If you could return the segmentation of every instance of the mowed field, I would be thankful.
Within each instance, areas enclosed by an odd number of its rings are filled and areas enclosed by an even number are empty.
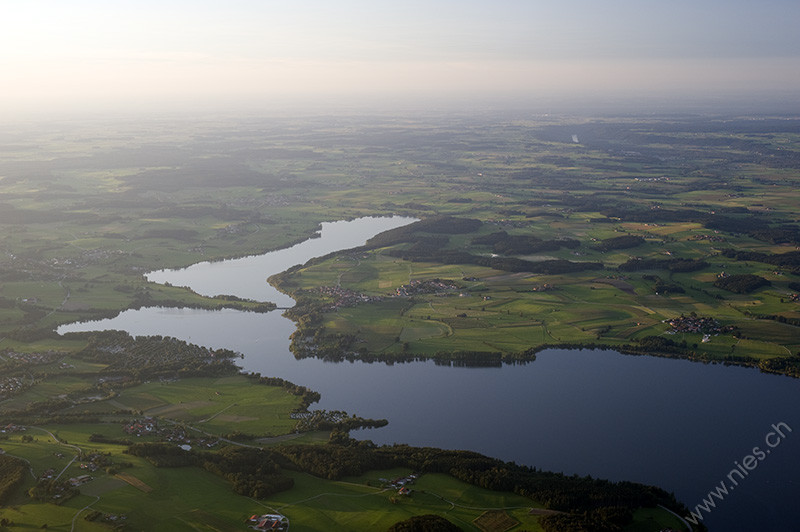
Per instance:
[[[214,434],[241,432],[263,436],[275,436],[291,432],[297,422],[289,417],[290,413],[298,407],[300,400],[280,387],[257,384],[243,376],[238,375],[220,378],[193,378],[170,381],[151,382],[123,390],[115,400],[119,405],[138,411],[143,415],[170,419],[191,425]]]

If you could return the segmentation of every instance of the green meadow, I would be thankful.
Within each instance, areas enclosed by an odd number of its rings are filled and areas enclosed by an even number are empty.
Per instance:
[[[183,379],[172,382],[152,382],[124,390],[114,401],[120,405],[140,412],[144,415],[166,418],[191,425],[214,434],[224,434],[240,432],[262,436],[275,436],[292,432],[296,423],[289,415],[298,408],[299,400],[281,388],[257,384],[242,376],[237,375],[223,378],[199,378]]]

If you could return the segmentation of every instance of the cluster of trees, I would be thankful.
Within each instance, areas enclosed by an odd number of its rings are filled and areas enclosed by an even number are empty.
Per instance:
[[[136,443],[128,447],[124,452],[131,455],[144,458],[157,467],[181,467],[199,465],[200,461],[200,456],[194,451],[185,451],[176,445],[171,443],[155,442],[146,442],[142,443]]]
[[[214,350],[188,343],[175,338],[158,336],[134,337],[122,331],[104,331],[89,333],[69,333],[63,336],[89,339],[87,347],[77,353],[76,357],[84,360],[109,364],[101,373],[116,375],[126,375],[137,381],[145,380],[162,376],[219,376],[237,374],[239,369],[231,360],[239,356],[232,351],[225,349]]]
[[[626,249],[636,247],[645,243],[645,239],[643,237],[634,235],[621,235],[623,236],[614,237],[602,240],[596,246],[598,250],[605,252],[620,249]]]
[[[28,490],[28,495],[32,498],[39,501],[53,503],[51,504],[61,505],[76,496],[80,494],[78,489],[70,485],[68,481],[64,480],[50,479],[40,479],[35,486]]]
[[[771,220],[758,216],[746,210],[745,216],[730,216],[735,213],[728,212],[708,214],[692,220],[702,223],[708,229],[748,235],[756,239],[776,244],[785,243],[800,243],[800,227],[792,224],[773,224]]]
[[[301,403],[299,410],[306,410],[311,404],[319,401],[321,397],[320,392],[313,391],[304,386],[298,385],[284,379],[277,377],[265,377],[260,375],[260,373],[250,373],[246,376],[250,379],[269,386],[279,386],[289,393],[293,395],[301,397]]]
[[[421,233],[440,234],[463,234],[475,232],[481,228],[483,224],[480,220],[469,218],[464,218],[448,216],[436,216],[418,221],[411,224],[384,232],[367,241],[365,248],[370,249],[376,249],[402,243],[416,242]]]
[[[101,443],[117,445],[132,445],[133,443],[130,439],[124,438],[114,438],[106,436],[102,434],[97,433],[93,433],[89,436],[88,441],[95,443]]]
[[[27,465],[22,460],[6,455],[0,455],[0,506],[6,505],[17,489],[23,482],[28,469]]]
[[[776,373],[791,376],[796,378],[800,378],[800,353],[797,353],[795,357],[791,358],[774,358],[762,359],[758,361],[758,366],[761,371],[768,373]]]
[[[348,431],[361,428],[378,428],[388,425],[387,419],[369,419],[353,415],[349,416],[344,411],[336,411],[318,410],[310,413],[309,416],[298,421],[296,428],[297,431],[304,432],[318,430],[335,430]]]
[[[52,327],[40,327],[22,326],[5,333],[5,337],[22,342],[33,342],[48,339],[58,339],[59,336]]]
[[[240,495],[256,498],[265,498],[275,493],[291,489],[294,485],[294,479],[282,473],[281,464],[286,461],[281,455],[258,448],[234,446],[225,447],[216,452],[202,453],[192,450],[186,451],[173,444],[165,443],[137,443],[127,448],[126,453],[145,458],[157,467],[183,467],[192,466],[201,467],[225,479],[232,484],[233,490]]]
[[[671,339],[661,336],[655,336],[651,335],[642,338],[638,340],[638,347],[646,353],[656,353],[660,354],[673,353],[686,353],[686,342],[678,343]]]
[[[758,319],[765,319],[775,321],[786,324],[800,327],[800,318],[789,317],[781,315],[756,315],[755,317]]]
[[[535,253],[545,251],[554,251],[563,247],[573,249],[579,246],[579,241],[574,239],[565,239],[543,240],[533,235],[510,235],[505,231],[501,231],[477,237],[472,240],[472,245],[483,245],[492,247],[493,252],[506,255],[514,255]]]
[[[631,201],[624,201],[599,195],[591,195],[579,196],[565,195],[560,198],[560,203],[577,211],[588,212],[599,212],[608,218],[605,219],[594,219],[595,222],[643,222],[647,223],[660,222],[693,222],[702,224],[709,229],[733,233],[745,234],[757,239],[773,243],[800,243],[800,227],[793,224],[775,224],[773,221],[742,208],[712,211],[692,209],[669,209],[658,206],[646,207]]]
[[[769,242],[774,244],[791,243],[795,244],[800,243],[800,228],[794,225],[785,224],[777,227],[770,227],[757,230],[751,230],[748,234],[756,239]]]
[[[249,301],[233,296],[214,296],[218,301],[205,300],[201,303],[195,302],[189,302],[173,299],[154,299],[148,287],[141,287],[135,290],[133,299],[127,308],[136,310],[145,307],[157,305],[166,307],[185,308],[208,309],[213,310],[230,309],[248,312],[266,313],[276,309],[276,305],[271,302],[255,302]],[[113,314],[110,312],[97,312],[93,313],[97,317],[107,314]],[[115,286],[115,291],[119,288]]]
[[[800,251],[795,251],[779,254],[775,254],[751,251],[737,250],[728,248],[721,251],[722,255],[729,258],[740,261],[752,261],[765,263],[777,266],[790,268],[794,270],[800,268]]]
[[[64,397],[60,398],[47,399],[26,403],[22,409],[16,411],[15,413],[27,416],[41,414],[51,414],[68,407],[74,404],[68,398]]]
[[[660,276],[654,275],[644,275],[641,277],[645,280],[651,281],[655,283],[654,287],[654,291],[659,294],[680,293],[685,293],[685,289],[680,285],[676,283],[663,280]]]
[[[719,278],[714,282],[714,286],[731,292],[742,294],[750,293],[764,286],[770,286],[772,282],[762,277],[751,274],[737,274]]]
[[[205,469],[231,482],[235,492],[242,495],[258,499],[264,499],[273,494],[291,489],[294,485],[294,479],[282,473],[281,467],[276,460],[276,455],[268,451],[253,448],[239,447],[226,447],[203,458],[202,465]]]
[[[572,262],[565,260],[552,260],[537,262],[532,262],[512,257],[489,257],[477,255],[464,251],[445,249],[450,238],[443,235],[472,233],[481,228],[483,223],[476,219],[441,216],[426,219],[406,226],[385,232],[369,240],[363,249],[373,249],[401,244],[410,244],[404,249],[390,250],[389,255],[415,262],[435,262],[443,264],[475,264],[503,271],[516,272],[527,272],[547,274],[557,274],[604,268],[601,263],[589,262]],[[510,235],[503,230],[473,239],[473,245],[490,245],[496,253],[507,254],[520,254],[556,250],[563,247],[572,248],[579,246],[579,241],[571,239],[551,240],[544,241],[532,235]]]
[[[691,272],[701,270],[709,266],[705,260],[699,259],[669,258],[667,259],[653,258],[631,258],[617,268],[621,271],[627,272],[643,270],[662,269],[677,273]]]
[[[288,462],[287,467],[306,472],[318,477],[336,481],[346,476],[359,476],[371,470],[389,469],[395,466],[391,457],[375,452],[375,446],[369,442],[351,443],[345,434],[337,431],[331,434],[332,441],[348,442],[346,445],[303,445],[299,444],[278,446],[275,451],[283,456]]]

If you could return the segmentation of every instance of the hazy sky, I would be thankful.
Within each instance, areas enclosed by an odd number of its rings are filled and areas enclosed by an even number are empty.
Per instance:
[[[256,103],[293,96],[361,97],[507,95],[599,95],[619,93],[699,94],[758,91],[800,92],[800,0],[519,0],[338,1],[296,0],[0,0],[0,113],[17,110],[115,106],[136,109],[156,102],[197,104]]]

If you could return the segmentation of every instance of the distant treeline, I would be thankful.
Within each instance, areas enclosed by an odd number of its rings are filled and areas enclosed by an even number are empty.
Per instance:
[[[589,195],[583,196],[563,195],[558,199],[564,206],[580,212],[598,212],[606,217],[606,219],[594,219],[593,222],[627,222],[650,223],[659,222],[680,223],[691,222],[700,223],[708,229],[749,235],[756,239],[776,244],[781,243],[800,243],[800,226],[770,219],[742,207],[711,211],[691,209],[672,209],[657,207],[643,207],[639,204],[599,195]]]
[[[600,242],[596,246],[598,250],[605,252],[618,249],[626,249],[636,247],[645,243],[645,239],[643,237],[634,235],[623,235],[621,236],[605,239]]]
[[[574,239],[565,239],[543,240],[533,235],[509,235],[505,230],[477,237],[472,240],[472,245],[480,245],[491,246],[494,253],[507,255],[524,254],[528,254],[546,251],[554,251],[563,247],[573,249],[579,246],[579,241]]]
[[[481,228],[483,224],[480,220],[469,218],[463,218],[448,216],[438,216],[420,220],[411,224],[384,232],[368,240],[364,248],[371,249],[385,247],[397,244],[415,241],[419,233],[446,234],[462,234],[474,232]]]
[[[643,258],[631,258],[617,268],[621,271],[630,272],[634,271],[645,270],[663,269],[678,273],[685,272],[691,272],[701,270],[709,266],[705,260],[699,259],[672,258],[666,259]]]
[[[685,293],[685,289],[681,286],[679,284],[663,280],[662,278],[656,275],[642,275],[643,279],[655,282],[654,291],[659,294],[681,293]]]
[[[765,263],[781,267],[785,267],[794,270],[800,269],[800,251],[792,251],[780,254],[776,254],[748,251],[744,251],[728,248],[721,251],[722,256],[739,261],[752,261]]]
[[[791,325],[796,327],[800,327],[800,318],[788,317],[781,315],[754,315],[758,319],[762,319],[774,321],[785,324]]]

